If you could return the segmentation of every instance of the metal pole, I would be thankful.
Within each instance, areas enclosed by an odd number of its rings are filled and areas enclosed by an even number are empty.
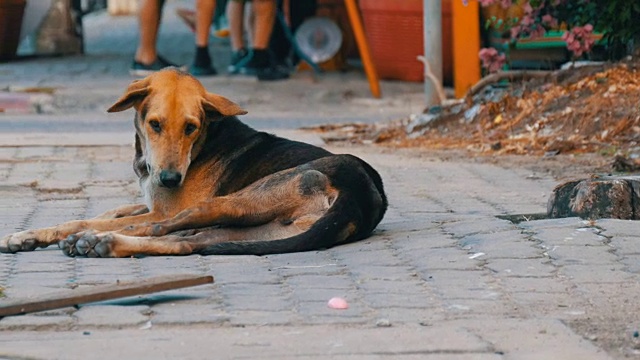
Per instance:
[[[425,66],[425,71],[429,70],[442,85],[442,7],[441,0],[424,0],[423,10],[424,24],[424,47],[425,57],[429,64],[429,67]],[[425,102],[426,106],[432,106],[440,103],[437,91],[432,81],[425,75]]]

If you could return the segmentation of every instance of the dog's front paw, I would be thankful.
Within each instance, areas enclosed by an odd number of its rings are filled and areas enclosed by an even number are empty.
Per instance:
[[[91,230],[84,232],[68,236],[67,239],[60,241],[58,245],[65,255],[72,257],[80,256],[89,257],[114,257],[113,251],[114,235],[111,233],[103,233],[97,234]]]
[[[37,238],[35,233],[32,231],[24,231],[8,235],[0,239],[0,252],[5,253],[15,253],[21,251],[31,251],[38,247],[40,243]]]

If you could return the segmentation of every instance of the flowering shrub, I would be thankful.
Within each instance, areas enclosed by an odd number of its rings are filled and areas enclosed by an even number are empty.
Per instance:
[[[479,51],[479,56],[482,62],[482,66],[490,72],[496,72],[503,68],[503,67],[506,62],[506,56],[504,53],[500,53],[494,48],[484,48]]]
[[[592,35],[593,27],[590,23],[582,27],[578,26],[572,28],[571,30],[564,33],[562,38],[567,44],[567,48],[573,53],[575,57],[580,57],[584,53],[588,53],[591,49],[595,43],[595,41]]]
[[[567,49],[572,52],[574,58],[579,58],[591,51],[595,43],[593,32],[596,31],[604,34],[609,54],[611,58],[620,58],[625,52],[627,43],[635,38],[640,42],[640,1],[620,0],[478,0],[481,6],[486,7],[492,6],[511,10],[517,6],[519,10],[515,15],[505,19],[493,17],[487,20],[487,27],[492,27],[497,30],[506,32],[510,39],[512,44],[517,40],[523,38],[533,39],[543,36],[549,29],[560,29],[567,30],[563,36],[563,40],[567,43]],[[499,71],[507,58],[495,51],[484,49],[479,54],[484,67],[491,72]],[[461,0],[466,4],[469,0]]]

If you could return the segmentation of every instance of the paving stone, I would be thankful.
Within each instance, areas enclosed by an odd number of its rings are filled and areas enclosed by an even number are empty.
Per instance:
[[[286,283],[293,289],[329,289],[346,290],[354,288],[354,284],[353,281],[345,276],[328,276],[306,275],[302,275],[300,276],[294,276],[286,278]]]
[[[428,327],[443,321],[448,315],[441,302],[438,305],[431,307],[417,309],[413,308],[409,311],[403,307],[399,308],[389,307],[375,309],[375,316],[372,321],[374,326],[377,319],[388,319],[392,326],[396,326],[400,324],[410,324]]]
[[[487,262],[486,267],[498,274],[496,276],[519,277],[545,277],[552,276],[556,271],[555,267],[549,264],[550,260],[548,259],[492,259]]]
[[[413,220],[406,220],[406,217],[398,215],[398,219],[389,219],[387,214],[385,214],[385,218],[377,228],[384,233],[390,233],[396,236],[400,234],[406,233],[410,233],[425,230],[425,223]],[[439,224],[433,224],[432,228],[437,228]]]
[[[461,270],[474,270],[479,268],[478,262],[469,258],[469,252],[453,247],[447,248],[429,248],[405,250],[399,250],[399,257],[406,259],[418,270],[436,270],[440,269]]]
[[[223,266],[210,266],[208,271],[214,275],[216,281],[227,283],[239,283],[278,284],[282,282],[281,277],[275,272],[269,271],[265,265],[254,264],[253,266],[247,266],[247,264],[238,263],[240,264],[225,265]]]
[[[623,270],[630,273],[636,274],[640,274],[640,254],[629,254],[631,255],[627,255],[623,256],[620,260],[620,263],[624,265],[624,266]]]
[[[600,230],[592,227],[579,227],[577,228],[562,227],[558,228],[552,228],[534,229],[536,234],[532,237],[544,242],[547,247],[565,245],[577,245],[600,246],[604,245],[608,242],[607,238],[599,234]]]
[[[547,294],[554,293],[568,293],[568,288],[574,286],[565,283],[556,278],[550,277],[535,278],[533,277],[503,277],[496,282],[501,285],[501,287],[505,289],[511,293],[515,292],[530,293],[539,292]]]
[[[311,269],[322,269],[322,265],[330,265],[335,263],[328,253],[323,251],[309,251],[309,252],[289,254],[278,254],[266,256],[265,257],[271,264],[273,270],[279,270],[280,268],[289,269],[309,267]]]
[[[595,221],[594,225],[602,229],[603,229],[604,235],[613,237],[614,239],[620,237],[631,237],[636,236],[640,231],[640,222],[633,220],[607,219],[599,219]]]
[[[434,307],[439,303],[439,301],[436,296],[427,294],[414,294],[410,295],[394,294],[367,294],[364,300],[369,307],[376,309],[382,309],[390,307],[396,308],[415,309]]]
[[[492,216],[470,216],[465,218],[465,220],[442,224],[442,227],[446,232],[452,234],[456,237],[460,237],[467,236],[472,234],[491,233],[502,231],[506,231],[515,229],[515,226],[509,221],[496,218]]]
[[[506,319],[488,322],[482,320],[460,320],[459,323],[482,339],[492,344],[493,348],[506,354],[505,359],[515,352],[519,353],[514,358],[525,359],[585,359],[602,360],[611,358],[588,341],[582,338],[558,320],[548,319]],[[527,334],[523,333],[522,329],[528,329]]]
[[[410,252],[414,250],[421,250],[439,248],[448,248],[457,246],[457,241],[449,235],[443,234],[439,230],[427,229],[429,230],[424,230],[401,234],[396,238],[403,240],[394,242],[394,246],[402,252]]]
[[[578,310],[579,311],[584,311],[585,302],[581,299],[576,297],[569,293],[557,294],[551,297],[547,293],[537,292],[526,293],[520,292],[514,292],[509,295],[511,300],[521,309],[528,312],[531,317],[536,316],[536,314],[544,313],[548,314],[553,313],[565,313]]]
[[[335,258],[341,262],[339,263],[351,266],[381,266],[394,265],[399,261],[389,249],[383,248],[384,249],[376,250],[364,249],[361,251],[345,254],[344,253],[336,252]]]
[[[14,157],[18,159],[44,158],[51,157],[55,155],[56,148],[52,147],[30,147],[26,146],[28,147],[23,147],[15,149]]]
[[[273,296],[257,296],[251,295],[245,296],[237,295],[224,298],[225,308],[232,312],[249,310],[254,311],[284,311],[291,310],[294,306],[289,295],[280,294]]]
[[[488,299],[453,299],[451,300],[443,301],[443,306],[447,313],[447,318],[453,319],[460,318],[475,318],[482,317],[495,318],[496,316],[501,317],[508,317],[512,316],[518,312],[518,308],[515,304],[502,300]]]
[[[519,222],[518,227],[526,229],[535,229],[536,231],[540,231],[537,229],[551,229],[555,228],[574,229],[581,228],[587,226],[589,226],[590,222],[586,220],[581,219],[577,217],[570,217],[566,218],[547,219],[531,221]]]
[[[614,249],[617,254],[621,254],[632,255],[640,254],[640,242],[636,235],[630,236],[627,235],[623,236],[615,236],[611,239],[610,246]]]
[[[18,163],[14,166],[13,170],[7,179],[5,183],[12,184],[30,184],[36,181],[44,179],[49,169],[41,164],[37,163]]]
[[[243,310],[241,311],[235,311],[229,315],[228,322],[232,325],[248,326],[253,325],[261,326],[274,325],[278,326],[291,324],[293,323],[297,323],[299,318],[297,314],[287,311],[265,311]]]
[[[309,275],[313,276],[320,275],[329,277],[332,276],[340,276],[345,275],[348,271],[348,267],[343,264],[338,264],[334,263],[328,263],[315,265],[303,266],[292,266],[276,267],[272,268],[272,271],[276,271],[281,277],[285,278],[299,276]]]
[[[53,330],[68,329],[75,325],[75,320],[71,315],[61,316],[48,316],[25,314],[27,315],[5,317],[0,319],[0,331],[29,331],[46,330],[50,329]]]
[[[372,265],[352,267],[351,272],[353,276],[356,280],[372,279],[377,279],[393,281],[400,281],[407,280],[418,275],[412,267],[396,264],[393,266],[370,266]]]
[[[217,285],[217,291],[226,296],[247,296],[255,294],[260,294],[269,296],[273,296],[284,292],[286,288],[283,284],[273,284],[269,283],[265,284],[245,283],[221,283]]]
[[[78,326],[103,327],[109,327],[138,326],[148,321],[149,319],[150,308],[147,306],[117,306],[95,305],[87,305],[80,308],[74,315],[77,319]]]
[[[222,306],[218,306],[207,304],[195,304],[187,302],[179,303],[165,303],[152,306],[150,320],[153,325],[189,325],[206,323],[207,324],[223,324],[230,321],[230,316],[222,311]]]
[[[478,253],[482,253],[491,258],[537,258],[542,256],[542,251],[535,247],[535,243],[529,240],[527,235],[518,230],[510,230],[492,233],[476,234],[466,236],[458,240],[459,245],[462,249],[467,250],[469,255]]]
[[[600,265],[615,264],[619,257],[612,253],[613,249],[608,246],[561,246],[554,246],[547,251],[548,256],[552,259],[554,264],[561,265]]]
[[[443,299],[477,299],[482,300],[499,299],[504,297],[501,289],[490,285],[468,288],[463,286],[439,287],[436,291]]]
[[[426,288],[425,284],[422,280],[416,279],[412,279],[401,281],[392,280],[392,281],[381,279],[358,279],[356,285],[358,289],[366,293],[404,294],[420,294],[424,292]]]
[[[467,288],[480,289],[486,288],[488,282],[494,281],[488,274],[488,272],[481,270],[475,270],[471,271],[465,270],[433,270],[424,272],[422,275],[427,284],[435,289],[453,286],[458,286]]]
[[[608,265],[578,265],[564,266],[559,270],[559,274],[565,276],[573,282],[576,283],[616,283],[633,281],[636,277],[631,274],[624,271],[622,265],[614,264]]]

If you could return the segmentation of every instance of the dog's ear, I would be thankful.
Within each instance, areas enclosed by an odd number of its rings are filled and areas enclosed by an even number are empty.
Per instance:
[[[130,108],[141,101],[147,96],[150,90],[149,85],[149,81],[145,79],[133,81],[128,87],[126,91],[121,98],[116,101],[112,106],[108,108],[107,112],[118,112],[126,110]]]
[[[203,107],[206,112],[212,111],[217,112],[224,116],[230,116],[243,115],[248,113],[238,105],[226,98],[222,96],[210,93],[206,93],[203,102]]]

